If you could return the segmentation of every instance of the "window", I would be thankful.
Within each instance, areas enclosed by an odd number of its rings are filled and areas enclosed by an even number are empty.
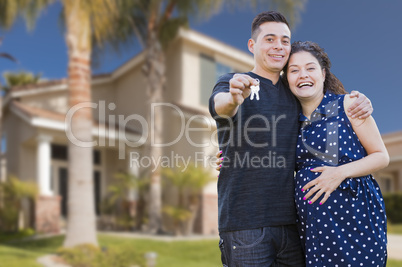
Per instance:
[[[51,158],[54,159],[59,160],[63,160],[67,161],[68,159],[68,150],[67,146],[63,145],[51,144]]]
[[[101,165],[101,154],[99,150],[94,150],[93,153],[93,161],[94,165]]]
[[[395,180],[397,176],[397,173],[393,172],[386,172],[382,173],[380,172],[376,178],[380,186],[382,192],[385,193],[391,192],[395,192],[396,188]]]
[[[2,138],[1,139],[1,154],[3,154],[7,152],[7,141],[6,134],[3,134]]]
[[[68,159],[68,147],[64,145],[51,144],[51,158],[56,160],[60,160],[67,161]],[[99,150],[95,150],[94,148],[93,153],[93,164],[96,165],[101,165],[101,154]]]
[[[233,72],[233,68],[224,64],[215,61],[214,58],[204,54],[200,54],[200,103],[203,105],[208,106],[210,96],[212,92],[214,86],[219,77],[227,73]]]
[[[217,62],[216,65],[216,80],[218,80],[220,76],[221,76],[227,73],[233,72],[233,69],[230,67],[221,63]]]
[[[381,190],[384,192],[393,192],[394,190],[393,180],[393,176],[389,174],[385,174],[380,177],[381,181],[382,179],[382,184]]]

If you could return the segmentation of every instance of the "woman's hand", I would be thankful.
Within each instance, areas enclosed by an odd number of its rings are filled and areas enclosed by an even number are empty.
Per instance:
[[[346,177],[342,173],[341,169],[338,167],[321,166],[310,170],[313,172],[321,172],[320,176],[312,181],[306,184],[302,189],[303,193],[304,192],[309,189],[310,189],[303,199],[306,200],[314,195],[315,196],[309,201],[309,205],[313,203],[317,200],[324,194],[323,198],[320,202],[320,205],[324,204],[330,196],[330,195],[342,182]]]
[[[217,171],[220,171],[221,167],[222,167],[223,157],[221,157],[222,155],[222,151],[218,151],[216,155],[217,160],[216,163],[217,167],[216,168]]]

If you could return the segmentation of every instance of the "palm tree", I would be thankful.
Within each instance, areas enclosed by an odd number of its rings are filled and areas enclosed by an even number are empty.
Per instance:
[[[125,25],[125,27],[120,27],[118,34],[122,35],[118,40],[117,44],[122,40],[128,36],[134,36],[145,49],[145,62],[143,68],[143,72],[146,77],[148,98],[150,104],[163,102],[163,90],[166,81],[165,62],[165,52],[167,47],[176,36],[180,27],[187,26],[190,17],[194,15],[201,17],[207,17],[213,13],[217,13],[225,3],[233,7],[251,5],[255,8],[272,8],[281,11],[289,17],[291,22],[297,22],[299,14],[307,0],[290,0],[286,1],[280,0],[263,1],[255,0],[248,1],[242,0],[138,0],[136,1],[127,1],[120,5],[120,20],[117,25]],[[161,231],[161,174],[160,167],[156,166],[151,167],[156,170],[150,175],[149,232],[154,233]],[[162,132],[162,114],[153,114],[153,125],[149,123],[148,133],[153,132],[154,140],[156,144],[161,144],[163,139]],[[148,141],[148,146],[150,157],[157,159],[162,155],[162,151],[161,147],[153,146]]]
[[[1,162],[2,144],[2,126],[3,104],[3,96],[4,92],[2,91],[3,89],[3,87],[1,83],[0,84],[0,124],[0,160]],[[11,55],[9,53],[1,52],[0,54],[0,58],[3,58],[16,62],[18,61]],[[0,39],[0,46],[1,46],[3,38],[1,36]],[[0,177],[0,180],[5,179],[5,177]],[[0,4],[0,8],[2,7]]]
[[[66,39],[69,57],[68,70],[69,92],[69,105],[72,107],[78,104],[91,101],[91,67],[92,37],[101,43],[107,39],[113,32],[109,23],[117,14],[116,1],[110,0],[63,0],[66,26]],[[69,185],[68,207],[69,211],[68,222],[68,229],[64,246],[68,247],[84,243],[97,243],[96,235],[93,181],[92,148],[79,146],[69,141],[69,165],[68,169],[69,173]],[[93,116],[91,107],[79,110],[69,124],[78,140],[92,141],[92,120]]]
[[[91,101],[91,63],[92,41],[96,40],[97,44],[101,44],[115,32],[110,27],[114,24],[110,22],[117,14],[117,0],[60,0],[63,6],[63,17],[66,28],[65,36],[68,49],[68,74],[69,104],[71,108],[78,104]],[[69,154],[69,183],[68,208],[69,212],[66,238],[64,242],[64,247],[70,247],[84,243],[97,244],[95,218],[94,198],[93,193],[93,183],[92,148],[79,146],[70,141],[68,146]],[[10,28],[18,15],[21,14],[26,18],[28,26],[32,26],[40,11],[56,0],[0,0],[0,27]],[[88,108],[82,108],[77,111],[67,126],[73,131],[78,140],[87,141],[92,141],[92,110]]]

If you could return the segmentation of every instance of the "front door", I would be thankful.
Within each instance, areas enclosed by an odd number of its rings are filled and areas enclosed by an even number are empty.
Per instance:
[[[62,166],[58,166],[57,168],[58,186],[58,192],[62,199],[61,200],[61,215],[65,218],[67,218],[68,212],[68,171],[67,167]],[[94,193],[95,207],[96,215],[100,215],[101,188],[101,172],[97,170],[95,170],[93,176]]]

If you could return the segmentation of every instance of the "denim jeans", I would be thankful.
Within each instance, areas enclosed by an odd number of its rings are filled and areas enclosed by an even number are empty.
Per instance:
[[[224,267],[267,267],[271,266],[275,267],[279,266],[300,267],[305,266],[305,261],[298,232],[296,225],[281,226],[267,227],[255,229],[229,232],[221,232],[219,245],[221,252],[221,259]]]

